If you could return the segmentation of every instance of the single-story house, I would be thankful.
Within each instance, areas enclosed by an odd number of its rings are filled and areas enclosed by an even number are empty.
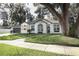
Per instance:
[[[62,33],[62,30],[60,25],[58,21],[56,20],[51,21],[46,19],[35,19],[37,20],[33,20],[33,21],[29,23],[30,22],[25,22],[21,24],[21,33],[29,33],[29,29],[30,31],[30,33],[36,33],[34,34],[41,33],[46,33],[55,34],[53,33],[58,34]]]

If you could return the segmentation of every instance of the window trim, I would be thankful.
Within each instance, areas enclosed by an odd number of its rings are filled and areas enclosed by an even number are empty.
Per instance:
[[[54,25],[54,32],[60,32],[60,25],[58,23],[54,23],[53,27]]]
[[[35,30],[35,26],[33,25],[31,25],[31,30],[34,31]]]

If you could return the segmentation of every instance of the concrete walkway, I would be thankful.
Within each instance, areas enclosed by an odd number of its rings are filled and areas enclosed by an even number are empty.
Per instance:
[[[71,47],[67,46],[55,45],[50,45],[40,44],[34,43],[24,42],[24,39],[19,39],[15,40],[9,41],[6,40],[2,41],[4,40],[0,40],[0,43],[3,43],[16,46],[20,47],[33,49],[38,50],[45,51],[58,53],[62,54],[71,55],[79,55],[79,47]]]
[[[7,34],[0,34],[0,38],[2,36],[7,36],[12,34],[8,33],[5,33]]]

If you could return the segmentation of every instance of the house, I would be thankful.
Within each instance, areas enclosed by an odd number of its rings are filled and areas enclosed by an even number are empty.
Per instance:
[[[28,33],[28,31],[30,28],[30,26],[28,22],[25,22],[21,24],[21,33]]]
[[[28,29],[29,31],[30,29],[30,33],[36,33],[34,34],[42,33],[47,34],[45,33],[56,34],[61,34],[62,32],[61,26],[60,25],[58,21],[56,20],[42,19],[38,18],[40,19],[33,20],[33,21],[29,23],[30,22],[25,22],[21,24],[21,33],[29,33]]]

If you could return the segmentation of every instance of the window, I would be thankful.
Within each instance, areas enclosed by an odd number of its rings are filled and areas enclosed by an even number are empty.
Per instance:
[[[34,31],[34,25],[32,25],[31,28],[32,31]]]
[[[40,24],[38,26],[38,33],[42,33],[43,31],[43,26],[44,25]]]
[[[23,29],[26,30],[26,28]]]
[[[54,24],[54,32],[59,32],[60,28],[59,29],[59,24]]]

